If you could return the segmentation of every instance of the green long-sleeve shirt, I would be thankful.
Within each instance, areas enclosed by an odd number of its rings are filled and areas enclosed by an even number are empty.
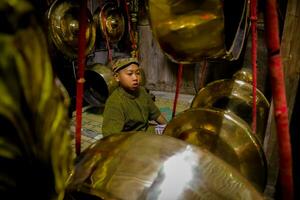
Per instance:
[[[154,103],[150,96],[143,87],[140,87],[138,92],[134,94],[127,93],[123,88],[119,87],[110,95],[106,102],[104,111],[103,116],[103,120],[102,133],[104,137],[111,134],[129,131],[142,131],[147,129],[149,120],[155,120],[159,117],[161,113],[157,106]]]

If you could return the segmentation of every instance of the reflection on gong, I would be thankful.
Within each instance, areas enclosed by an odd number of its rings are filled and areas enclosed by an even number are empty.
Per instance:
[[[267,174],[267,165],[264,153],[259,141],[252,133],[247,123],[246,123],[237,116],[235,114],[221,110],[205,108],[191,108],[175,116],[168,124],[164,132],[165,135],[169,135],[195,145],[206,148],[215,155],[228,163],[235,168],[250,181],[259,191],[263,191],[265,187]]]
[[[252,186],[250,182],[231,166],[204,148],[195,146],[178,139],[171,137],[162,135],[148,134],[144,132],[129,132],[125,134],[116,134],[105,137],[91,146],[83,152],[78,161],[74,171],[71,176],[66,193],[70,200],[77,200],[89,198],[96,199],[120,199],[125,200],[152,199],[171,200],[176,199],[181,200],[204,199],[262,199],[261,194]]]

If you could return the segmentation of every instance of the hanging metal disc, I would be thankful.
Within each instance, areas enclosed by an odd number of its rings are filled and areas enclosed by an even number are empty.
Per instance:
[[[164,0],[147,0],[147,7],[152,31],[154,36],[157,40],[161,48],[170,59],[175,62],[185,64],[200,62],[204,59],[220,59],[235,60],[239,58],[245,39],[248,28],[249,3],[245,0],[232,1],[212,0],[195,1],[193,0],[174,0],[170,1]]]
[[[96,23],[100,28],[102,34],[104,38],[105,38],[111,43],[116,43],[121,40],[124,34],[125,30],[125,22],[124,17],[120,9],[116,3],[111,2],[107,2],[100,8],[95,11],[93,18]]]
[[[259,141],[254,134],[252,134],[251,130],[247,123],[233,113],[224,111],[219,109],[199,108],[191,108],[176,115],[167,125],[163,133],[165,135],[169,135],[195,145],[206,148],[215,155],[228,163],[235,168],[255,186],[259,191],[263,192],[266,185],[267,175],[267,164],[263,149]]]
[[[68,57],[72,59],[76,58],[78,53],[78,47],[79,25],[79,20],[80,6],[78,2],[69,0],[62,1],[60,0],[56,0],[51,6],[48,12],[49,29],[49,33],[52,40],[55,45],[59,51]],[[96,27],[91,14],[89,10],[87,12],[87,18],[86,41],[86,46],[85,55],[89,54],[92,50],[94,46],[96,34]]]

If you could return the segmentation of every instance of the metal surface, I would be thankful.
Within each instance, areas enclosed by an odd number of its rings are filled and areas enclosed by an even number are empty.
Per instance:
[[[212,108],[218,108],[226,110],[234,113],[245,121],[251,128],[252,120],[252,85],[248,82],[252,82],[252,77],[245,71],[240,71],[234,75],[234,79],[224,79],[215,81],[210,83],[199,91],[195,96],[191,104],[191,108],[207,107]],[[260,90],[256,89],[257,115],[257,128],[256,133],[261,143],[262,143],[264,139],[270,105],[268,101]]]
[[[106,38],[109,42],[114,43],[120,41],[125,31],[125,22],[124,17],[120,9],[119,9],[117,4],[112,2],[106,2],[101,8],[97,9],[96,10],[93,15],[93,18],[96,23],[99,27],[104,38]]]
[[[103,105],[108,97],[118,85],[118,83],[115,79],[112,72],[111,68],[108,67],[104,65],[97,63],[86,67],[88,68],[85,71],[85,81],[84,98],[90,105],[97,106],[103,106]]]
[[[89,197],[96,197],[104,199],[121,199],[126,200],[149,199],[171,200],[212,199],[253,199],[257,200],[262,198],[261,194],[257,192],[251,184],[232,167],[202,147],[198,147],[172,137],[161,135],[148,134],[143,132],[128,132],[125,134],[117,134],[111,135],[100,140],[88,148],[79,158],[75,170],[70,177],[68,190],[65,192],[70,199],[80,199],[74,196]]]
[[[267,169],[267,164],[263,150],[259,142],[253,134],[252,134],[250,129],[246,123],[238,117],[232,113],[225,112],[221,110],[214,110],[206,108],[191,108],[177,115],[168,123],[163,134],[172,136],[198,146],[206,148],[216,156],[222,159],[235,168],[253,184],[259,191],[263,191],[266,183]]]
[[[246,0],[233,1],[212,0],[197,1],[189,0],[174,1],[160,0],[147,0],[147,8],[152,30],[155,37],[158,41],[162,49],[171,60],[178,63],[188,63],[201,62],[204,58],[213,59],[223,59],[234,60],[238,58],[242,49],[248,28],[247,16],[249,15],[249,2]]]
[[[79,24],[79,17],[80,9],[78,1],[66,0],[56,0],[51,6],[47,14],[48,18],[49,26],[49,33],[52,40],[55,45],[59,51],[68,57],[72,59],[76,58],[78,53],[78,46]],[[92,50],[94,46],[96,35],[96,26],[94,22],[91,14],[89,10],[87,10],[87,18],[86,41],[86,47],[85,54],[88,55]]]

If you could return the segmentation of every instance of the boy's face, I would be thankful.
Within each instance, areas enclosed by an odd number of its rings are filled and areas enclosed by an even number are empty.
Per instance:
[[[115,75],[116,80],[120,83],[120,86],[129,91],[136,91],[139,87],[140,82],[141,78],[141,75],[139,67],[135,64],[133,63],[117,72]]]

